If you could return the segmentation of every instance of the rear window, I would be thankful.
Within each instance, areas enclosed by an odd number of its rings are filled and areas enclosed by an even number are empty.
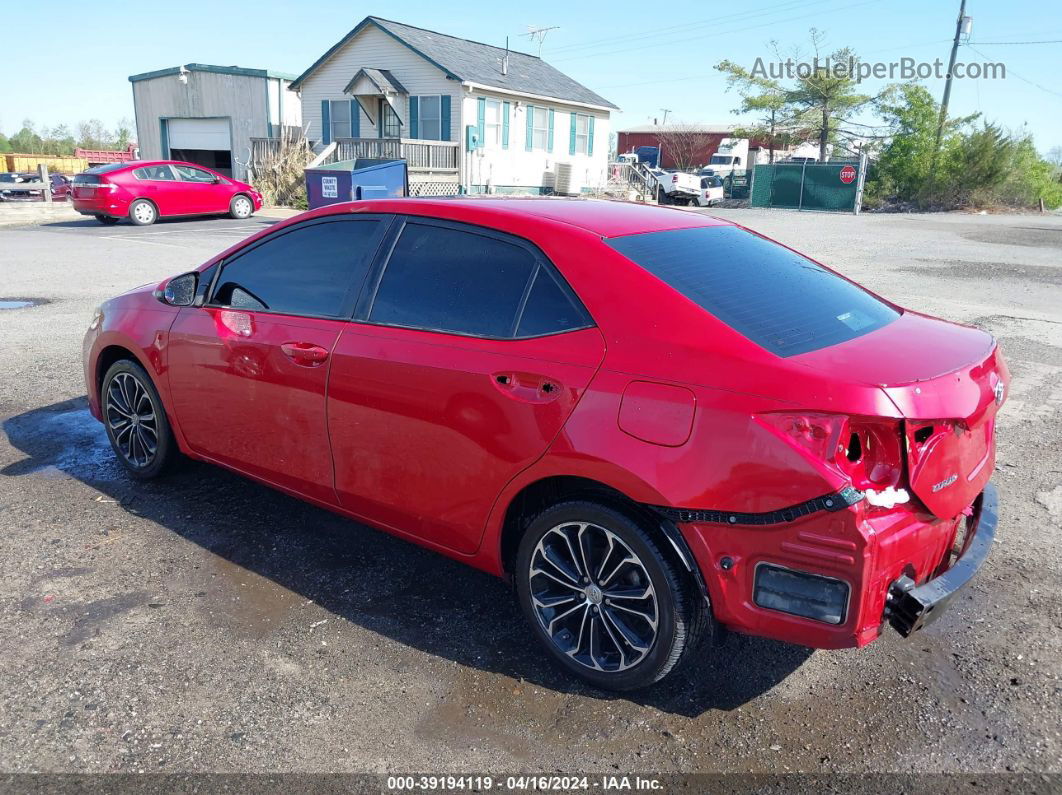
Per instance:
[[[114,163],[97,166],[88,169],[83,173],[88,174],[105,174],[110,172],[119,170],[126,167],[127,163]]]
[[[736,226],[717,226],[656,232],[606,239],[610,246],[755,343],[780,356],[791,356],[834,345],[879,329],[896,319],[900,313],[864,290],[798,254]]]

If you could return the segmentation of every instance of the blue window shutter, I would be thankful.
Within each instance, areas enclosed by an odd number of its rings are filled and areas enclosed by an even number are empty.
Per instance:
[[[548,116],[547,152],[552,152],[554,144],[554,110],[550,108]]]
[[[414,139],[419,139],[419,97],[415,96],[410,96],[409,101],[409,115],[410,137]]]
[[[577,114],[573,112],[570,115],[570,132],[569,155],[576,155],[576,140],[577,118]]]
[[[594,132],[595,117],[590,114],[588,122],[588,135],[587,154],[592,156],[593,152]]]
[[[510,123],[510,102],[503,102],[502,127],[502,149],[508,149],[509,145]]]
[[[351,134],[352,139],[360,137],[360,107],[357,100],[351,99],[350,104]]]
[[[451,133],[451,95],[442,95],[440,99],[440,140],[448,141],[452,140]]]
[[[526,105],[526,128],[525,151],[532,151],[533,147],[533,132],[534,128],[533,121],[535,109],[533,105]]]
[[[485,115],[486,99],[483,97],[479,97],[477,103],[477,129],[480,145],[480,147],[483,147],[485,142]]]
[[[330,102],[322,99],[321,104],[322,129],[321,134],[321,140],[323,144],[327,145],[331,143],[330,108]]]

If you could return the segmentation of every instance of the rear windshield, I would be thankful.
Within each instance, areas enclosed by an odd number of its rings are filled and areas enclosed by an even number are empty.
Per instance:
[[[82,173],[89,174],[103,174],[125,168],[128,164],[124,162],[119,163],[114,163],[97,166],[88,169]]]
[[[606,243],[753,342],[782,357],[791,356],[834,345],[881,328],[900,316],[898,312],[862,289],[800,255],[745,230],[732,226],[715,226],[647,233],[606,239]]]

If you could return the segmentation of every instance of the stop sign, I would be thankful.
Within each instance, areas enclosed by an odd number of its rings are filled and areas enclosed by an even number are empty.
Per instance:
[[[856,169],[851,165],[846,165],[840,170],[839,177],[841,182],[845,184],[851,184],[856,179],[857,173]]]

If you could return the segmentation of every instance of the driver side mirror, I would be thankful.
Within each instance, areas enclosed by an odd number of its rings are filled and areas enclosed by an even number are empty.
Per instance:
[[[199,273],[195,271],[172,277],[160,289],[155,291],[155,296],[162,302],[171,306],[191,306],[195,300],[199,277]]]

